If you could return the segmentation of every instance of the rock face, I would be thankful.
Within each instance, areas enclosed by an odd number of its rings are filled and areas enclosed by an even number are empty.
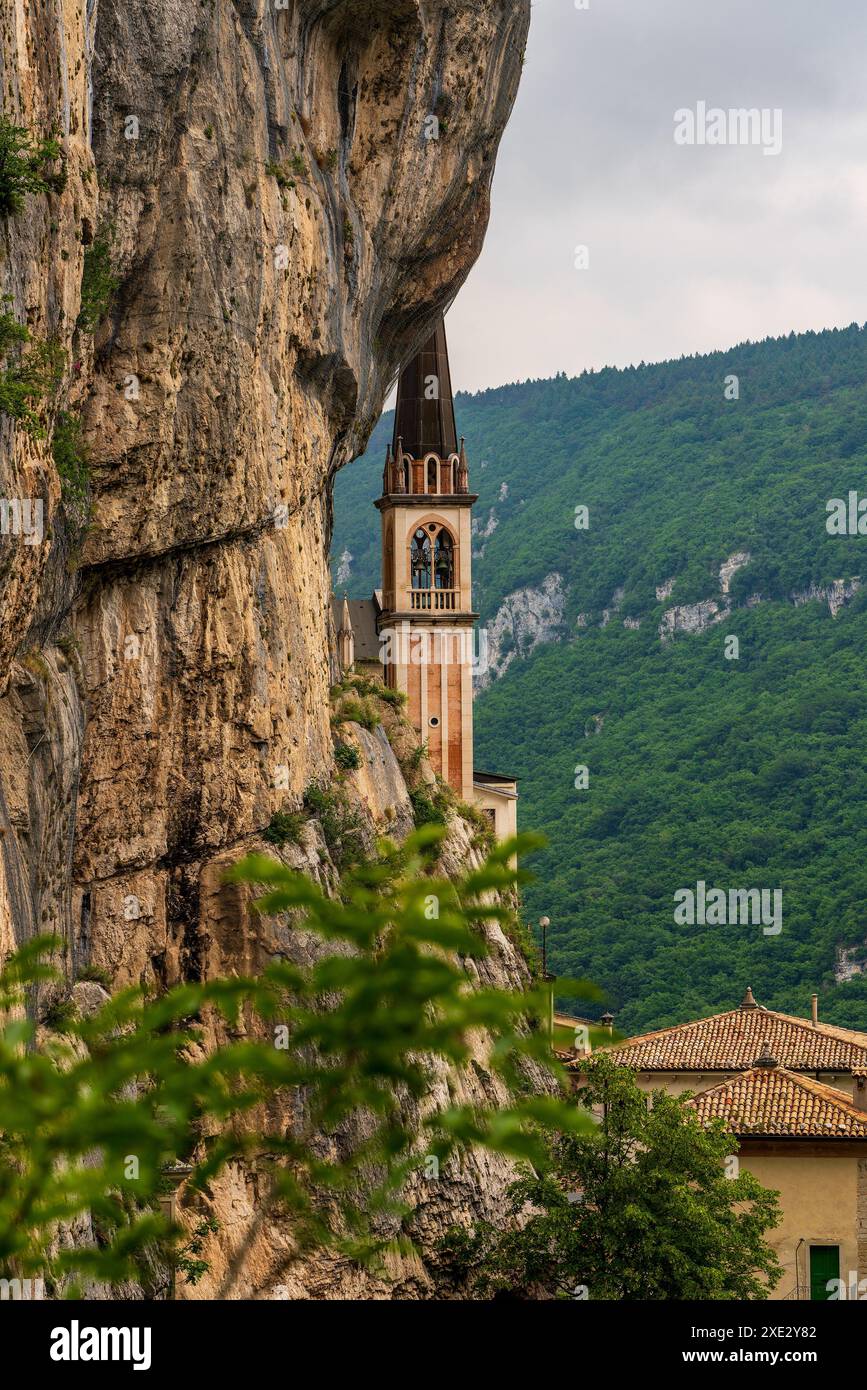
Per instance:
[[[713,600],[703,600],[694,604],[674,606],[664,612],[659,628],[659,634],[662,641],[666,641],[678,633],[696,634],[703,632],[710,626],[723,620],[730,612],[728,605],[722,607]]]
[[[720,586],[722,594],[727,596],[730,590],[731,582],[736,573],[751,562],[751,553],[744,551],[740,551],[731,555],[722,563],[719,573]]]
[[[793,593],[791,597],[795,606],[803,606],[812,601],[827,603],[832,617],[836,618],[843,607],[857,594],[861,587],[861,577],[853,577],[847,580],[842,579],[834,580],[825,587],[813,583],[805,590]]]
[[[561,575],[554,573],[547,576],[538,589],[530,588],[518,590],[505,599],[483,635],[485,658],[480,667],[476,683],[479,690],[486,688],[492,681],[502,676],[516,658],[527,656],[540,645],[557,639],[561,635],[566,596]]]
[[[71,840],[84,718],[76,663],[48,639],[61,633],[70,595],[65,566],[69,540],[58,510],[60,487],[47,433],[35,438],[0,414],[0,501],[43,510],[43,540],[35,544],[13,526],[3,525],[0,542],[0,953],[37,930],[69,932],[71,891]],[[44,133],[56,128],[63,142],[67,180],[63,193],[28,198],[25,211],[11,219],[0,219],[0,292],[8,298],[3,307],[39,341],[53,341],[72,364],[75,321],[79,313],[84,246],[95,226],[96,186],[87,125],[88,90],[87,39],[83,15],[68,7],[38,3],[4,8],[0,57],[4,114],[17,125]],[[59,398],[73,402],[81,398],[83,384],[71,367]]]
[[[483,242],[496,149],[518,85],[530,0],[292,0],[282,9],[254,0],[99,0],[99,5],[55,7],[37,0],[17,7],[0,57],[8,111],[22,126],[61,130],[68,178],[64,193],[29,197],[25,212],[3,224],[2,286],[17,317],[65,349],[67,369],[38,441],[0,420],[0,497],[44,500],[47,538],[40,546],[0,536],[0,604],[0,951],[44,929],[62,936],[69,977],[87,960],[108,970],[117,983],[197,978],[219,969],[245,969],[255,955],[248,927],[223,900],[222,867],[254,844],[274,812],[297,804],[306,784],[333,771],[329,702],[331,482],[336,471],[362,450],[398,366],[460,287]],[[80,539],[64,523],[49,437],[58,410],[82,411],[90,459],[92,517]],[[108,245],[117,290],[94,335],[77,328],[84,247],[96,239]],[[384,749],[365,747],[370,812],[407,817]]]
[[[863,942],[859,945],[848,947],[837,945],[835,949],[834,979],[837,984],[845,983],[864,974],[867,969],[867,942]]]

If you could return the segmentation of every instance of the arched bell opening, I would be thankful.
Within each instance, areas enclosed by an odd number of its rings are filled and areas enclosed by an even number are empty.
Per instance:
[[[432,536],[423,528],[419,528],[414,534],[410,548],[410,564],[411,586],[414,591],[420,591],[431,590],[433,569],[432,564]]]
[[[451,590],[455,588],[455,551],[453,539],[449,531],[444,528],[436,535],[434,547],[434,585],[437,590]]]
[[[412,609],[418,611],[455,611],[458,607],[458,543],[451,530],[438,520],[430,519],[419,522],[409,537],[409,569]]]

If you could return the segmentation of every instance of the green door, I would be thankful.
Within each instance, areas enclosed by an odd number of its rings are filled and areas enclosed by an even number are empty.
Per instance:
[[[839,1279],[840,1267],[840,1257],[839,1246],[810,1246],[810,1301],[829,1301],[830,1293],[828,1287],[829,1281]]]

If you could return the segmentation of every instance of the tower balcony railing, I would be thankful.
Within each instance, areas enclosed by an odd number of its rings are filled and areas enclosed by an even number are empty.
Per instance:
[[[460,589],[414,589],[409,591],[410,611],[417,612],[453,612],[459,609]]]

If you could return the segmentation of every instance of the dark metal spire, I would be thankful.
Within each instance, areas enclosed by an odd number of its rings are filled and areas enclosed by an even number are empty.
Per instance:
[[[416,355],[401,371],[395,416],[394,447],[396,452],[399,438],[403,439],[403,449],[417,459],[432,452],[445,459],[458,452],[458,444],[444,321],[441,317],[431,336]]]

